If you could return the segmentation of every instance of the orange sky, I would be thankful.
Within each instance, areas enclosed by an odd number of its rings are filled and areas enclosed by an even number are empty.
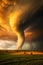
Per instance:
[[[28,13],[28,11],[30,12],[31,10],[34,10],[34,6],[32,6],[31,2],[29,4],[28,3],[27,4],[24,3],[22,6],[20,3],[14,1],[14,2],[12,0],[10,1],[9,0],[2,0],[2,1],[0,1],[0,39],[5,39],[5,40],[14,40],[14,41],[18,41],[19,44],[21,42],[22,43],[22,38],[21,38],[21,35],[20,38],[19,38],[20,33],[18,31],[19,26],[21,24],[21,19],[23,19],[24,20],[25,19],[25,14],[27,12]],[[25,40],[26,42],[31,41],[37,39],[39,36],[43,35],[43,31],[40,30],[37,30],[35,29],[35,30],[30,31],[28,30],[26,31],[24,30],[24,34],[25,34]],[[17,36],[18,36],[19,39],[17,40]],[[38,4],[37,5],[34,4],[36,7]],[[15,6],[17,6],[16,8]],[[26,16],[28,15],[26,14]],[[30,9],[28,10],[28,9]],[[33,12],[34,13],[34,11]],[[22,15],[24,15],[22,16]],[[18,35],[16,36],[16,35]],[[19,41],[21,41],[19,42]],[[42,1],[41,2],[42,2]],[[9,6],[10,5],[10,6]],[[39,7],[39,6],[38,6]],[[22,22],[23,23],[23,22]],[[30,26],[31,27],[31,26]],[[23,37],[23,36],[22,36]]]
[[[10,32],[6,31],[4,31],[2,30],[4,29],[0,30],[0,39],[6,39],[11,40],[9,39],[17,41],[15,40],[17,40],[17,36],[13,33],[9,31]],[[25,39],[26,41],[34,39],[43,34],[42,30],[41,32],[39,31],[33,31],[31,32],[27,31],[29,32],[25,32]]]
[[[15,5],[13,6],[18,5],[18,1],[16,2],[17,1],[13,1],[15,2],[7,0],[2,0],[2,3],[0,0],[0,39],[8,39],[17,40],[17,39],[16,35],[12,32],[7,19],[7,15],[8,15],[12,12],[8,13],[10,12],[8,11],[3,7],[6,7],[6,5],[13,4]],[[39,35],[43,33],[41,30],[41,32],[37,30],[35,31],[33,31],[29,32],[31,31],[25,32],[25,38],[26,40],[30,40],[38,37],[39,36],[41,36]],[[19,12],[15,12],[15,14],[14,16],[18,17],[16,15],[18,15],[20,13],[22,13],[20,9],[20,12],[18,13]],[[23,12],[25,9],[24,7]],[[9,8],[9,7],[8,6],[8,8]],[[6,12],[7,12],[7,13],[6,14]],[[13,12],[13,14],[14,14],[14,13]],[[11,16],[11,18],[12,18],[12,17]],[[18,24],[18,21],[17,22]],[[6,24],[7,24],[7,25],[6,26]]]

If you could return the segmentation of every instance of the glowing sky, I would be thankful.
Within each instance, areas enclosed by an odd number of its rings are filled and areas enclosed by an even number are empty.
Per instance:
[[[12,41],[4,40],[0,40],[0,49],[5,50],[9,50],[7,49],[12,50],[16,50],[16,42]]]
[[[16,50],[16,42],[12,41],[4,40],[0,40],[0,49],[3,50]],[[22,50],[34,50],[36,49],[36,44],[34,43],[33,42],[31,47],[31,43],[29,43],[25,42],[22,48]],[[32,48],[33,48],[34,49],[32,49]]]
[[[43,46],[42,48],[43,44],[43,0],[38,1],[40,0],[0,0],[0,49],[10,49],[15,50],[16,48],[17,37],[16,34],[18,35],[19,34],[17,30],[18,28],[19,30],[20,28],[21,32],[23,31],[21,29],[23,28],[24,29],[25,39],[25,43],[23,45],[22,49],[25,50],[43,50]],[[16,33],[15,31],[16,29]]]

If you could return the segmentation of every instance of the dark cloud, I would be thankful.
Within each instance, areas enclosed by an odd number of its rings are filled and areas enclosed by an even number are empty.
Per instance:
[[[6,30],[11,32],[11,29],[13,30],[14,33],[16,31],[17,36],[20,35],[20,38],[18,37],[19,39],[18,41],[21,39],[22,41],[19,41],[23,43],[24,42],[24,32],[26,28],[28,28],[27,32],[31,32],[32,33],[32,32],[35,32],[35,34],[34,33],[32,35],[30,35],[30,39],[31,39],[31,36],[33,38],[31,41],[33,41],[34,40],[35,41],[35,40],[38,40],[38,39],[42,41],[41,39],[43,39],[43,36],[41,36],[41,35],[43,35],[42,31],[43,32],[43,0],[0,0],[0,29],[3,32],[3,31],[6,31]],[[11,26],[12,26],[10,29],[10,24],[9,24],[9,16],[10,16],[10,14],[12,14],[13,13],[13,16],[12,17],[10,17],[10,20],[12,18],[12,21],[14,20],[14,22],[16,21],[16,26],[15,26],[15,23],[14,26],[13,25],[11,21]],[[6,34],[6,32],[4,32],[4,37],[6,36],[7,37],[7,35],[5,35]],[[36,33],[35,31],[36,30],[36,31],[40,31]],[[39,36],[41,36],[40,39],[38,38]],[[14,31],[15,28],[16,27],[16,30]],[[41,44],[39,43],[39,45]],[[41,35],[40,34],[41,33]],[[18,43],[20,43],[18,42]],[[14,18],[13,18],[14,17]],[[7,25],[6,24],[7,24]],[[14,27],[14,28],[13,28]],[[8,33],[7,33],[8,34]],[[38,33],[38,34],[37,33]],[[1,34],[0,34],[1,35]],[[10,34],[9,34],[10,35]],[[36,35],[37,34],[37,35]],[[3,35],[2,36],[3,36]],[[9,37],[9,36],[8,36]],[[11,36],[12,37],[12,36]],[[27,36],[28,37],[28,36]],[[38,37],[37,36],[38,36]],[[37,38],[37,39],[36,39]],[[40,46],[39,47],[40,47]]]
[[[26,18],[24,23],[23,26],[25,28],[29,26],[31,26],[29,27],[33,30],[34,29],[41,29],[39,30],[43,29],[43,7],[41,7],[34,13],[36,14],[33,14],[29,19],[29,16]]]

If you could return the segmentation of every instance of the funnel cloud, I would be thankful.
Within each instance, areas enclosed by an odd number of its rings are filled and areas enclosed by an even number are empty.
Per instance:
[[[43,21],[43,14],[40,12],[43,12],[43,0],[0,0],[0,27],[2,27],[9,32],[9,31],[12,32],[13,32],[13,34],[17,35],[17,50],[20,49],[21,49],[22,45],[23,45],[25,40],[25,36],[24,32],[27,27],[31,29],[31,28],[35,26],[39,24],[42,19]],[[41,14],[40,15],[40,13],[41,13]],[[39,19],[40,19],[40,20],[39,21]],[[38,23],[37,24],[37,22],[38,22]],[[35,25],[35,24],[36,24],[36,25]]]

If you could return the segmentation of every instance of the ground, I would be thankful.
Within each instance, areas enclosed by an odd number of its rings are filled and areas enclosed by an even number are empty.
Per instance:
[[[11,54],[3,52],[0,52],[0,65],[43,65],[43,55],[42,54],[38,55],[33,55],[32,53],[31,55],[25,54],[16,54],[18,55],[14,54]]]

